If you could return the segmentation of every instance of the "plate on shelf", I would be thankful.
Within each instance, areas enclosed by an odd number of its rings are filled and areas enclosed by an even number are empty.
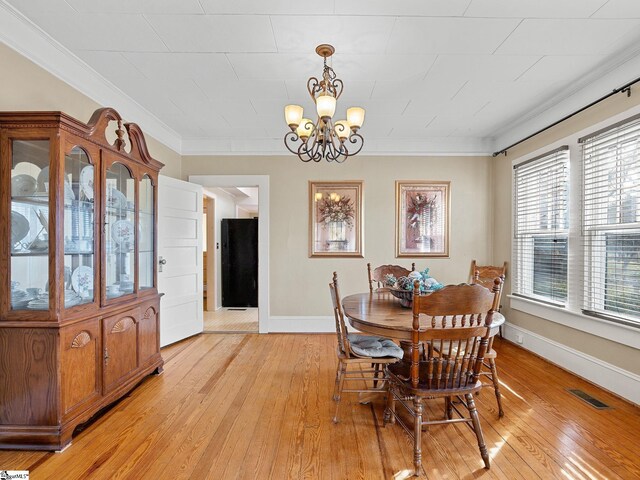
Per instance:
[[[121,246],[128,244],[132,248],[135,238],[135,231],[134,226],[132,222],[128,220],[120,220],[115,222],[112,226],[111,235],[114,241]]]
[[[30,175],[26,174],[20,174],[15,176],[11,180],[11,193],[13,197],[22,196],[28,196],[32,195],[36,192],[37,188],[37,182],[35,178]]]
[[[47,234],[48,232],[48,221],[41,209],[36,209],[38,210],[34,210],[39,221],[42,226]]]
[[[114,188],[110,188],[107,193],[107,206],[114,208],[121,209],[126,208],[127,202],[126,197],[123,193],[118,190]]]
[[[71,276],[71,283],[73,290],[77,293],[85,292],[85,291],[93,289],[93,268],[86,266],[78,266],[73,272]]]
[[[81,191],[85,196],[89,200],[93,200],[94,196],[94,167],[91,165],[83,167],[80,173],[80,185]]]
[[[65,205],[71,204],[76,198],[71,185],[65,176],[64,187],[64,201]]]
[[[38,192],[47,192],[47,188],[45,184],[47,184],[48,186],[49,180],[49,167],[45,167],[44,166],[38,175],[37,180],[37,188]]]
[[[26,237],[29,231],[29,222],[25,216],[13,210],[11,212],[11,240],[12,246],[19,242]]]

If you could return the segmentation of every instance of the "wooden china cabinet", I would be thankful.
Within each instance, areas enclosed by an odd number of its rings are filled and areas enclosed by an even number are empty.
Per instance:
[[[159,346],[159,295],[157,289],[157,199],[158,171],[164,165],[150,157],[142,132],[136,124],[125,123],[114,109],[98,109],[86,125],[60,112],[0,112],[0,272],[0,379],[0,448],[60,450],[70,443],[74,429],[136,386],[146,375],[163,370]]]

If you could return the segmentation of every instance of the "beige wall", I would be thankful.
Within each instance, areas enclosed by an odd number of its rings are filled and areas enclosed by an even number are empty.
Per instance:
[[[433,276],[445,283],[462,281],[466,278],[470,259],[498,263],[510,260],[511,242],[511,164],[512,160],[603,120],[640,103],[640,96],[635,90],[633,96],[617,95],[562,124],[509,151],[508,155],[495,158],[451,157],[354,157],[342,165],[304,164],[294,157],[183,157],[147,135],[150,153],[166,165],[161,174],[177,178],[195,174],[266,174],[270,176],[271,198],[271,315],[325,316],[331,314],[326,286],[334,269],[340,273],[343,295],[366,289],[366,264],[399,263],[410,264],[413,259],[395,259],[394,230],[394,179],[452,180],[451,258],[447,259],[416,259],[418,268],[430,267]],[[308,259],[308,203],[307,180],[318,180],[362,179],[365,183],[365,259]],[[0,110],[59,110],[86,122],[100,105],[4,45],[0,44]],[[638,350],[510,309],[507,296],[503,301],[509,321],[543,336],[636,373],[640,373],[640,354]],[[506,293],[511,289],[507,281]]]
[[[62,111],[84,122],[88,121],[95,110],[101,107],[97,103],[0,42],[0,111],[24,111],[28,110],[51,111]],[[181,172],[181,158],[179,154],[148,135],[146,137],[149,150],[152,156],[166,165],[160,173],[179,179]],[[136,119],[125,119],[135,123]]]
[[[506,260],[511,264],[511,255],[512,191],[511,182],[513,160],[596,124],[640,104],[640,96],[636,90],[631,97],[619,94],[591,108],[577,116],[510,150],[506,156],[501,155],[495,158],[493,164],[493,173],[495,188],[494,204],[495,220],[493,254],[494,263]],[[508,297],[503,295],[503,311],[509,322],[547,338],[640,375],[640,350],[636,349],[518,311],[511,309]],[[510,281],[506,282],[505,294],[510,293]]]
[[[331,316],[331,310],[328,286],[333,270],[338,271],[343,295],[368,290],[366,264],[396,263],[408,265],[415,260],[419,269],[429,267],[433,276],[444,283],[458,283],[467,279],[471,259],[475,258],[482,262],[491,260],[492,248],[491,183],[491,159],[486,157],[375,157],[357,156],[348,160],[343,164],[305,164],[292,155],[275,157],[184,157],[182,171],[184,180],[190,175],[270,175],[270,299],[272,316]],[[450,259],[395,259],[395,180],[451,180],[452,215]],[[308,213],[308,180],[364,180],[364,258],[308,258],[309,217]]]

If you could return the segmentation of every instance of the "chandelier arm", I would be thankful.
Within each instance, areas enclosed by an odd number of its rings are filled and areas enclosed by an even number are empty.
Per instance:
[[[303,141],[299,147],[297,152],[295,152],[301,161],[306,162],[304,163],[311,161],[313,157],[311,157],[306,149],[306,145]]]
[[[332,85],[332,86],[336,100],[339,98],[342,93],[344,86],[343,81],[337,78],[333,80]]]
[[[364,144],[364,140],[362,136],[358,133],[352,133],[349,137],[348,139],[350,143],[355,145],[357,149],[348,154],[348,156],[353,156],[359,153],[362,149]]]
[[[297,149],[295,150],[291,148],[290,143],[293,145],[300,139],[296,132],[290,131],[285,134],[284,139],[284,143],[286,147],[290,152],[294,154],[298,154]]]
[[[310,77],[307,82],[307,88],[310,95],[315,104],[316,101],[316,93],[317,93],[321,90],[320,81],[315,77]]]
[[[337,147],[333,142],[331,148],[331,155],[327,157],[328,161],[334,161],[338,163],[342,163],[348,157],[348,152],[346,148],[342,142],[340,142]]]
[[[338,155],[341,150],[341,143],[336,134],[333,128],[332,128],[330,132],[330,143],[333,151],[337,152],[338,153]],[[336,142],[337,139],[337,144]]]
[[[318,135],[313,146],[313,158],[315,162],[318,162],[323,158],[324,154],[323,143],[320,139],[320,135]],[[321,130],[320,133],[322,133]]]
[[[312,160],[317,161],[315,160],[314,147],[316,142],[315,138],[317,137],[317,129],[314,128],[312,133],[302,144],[299,150],[300,154],[304,155],[306,159],[304,161],[308,162]]]

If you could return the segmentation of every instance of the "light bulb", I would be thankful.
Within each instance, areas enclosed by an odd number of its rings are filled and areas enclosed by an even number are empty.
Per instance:
[[[297,128],[301,121],[303,116],[303,107],[296,105],[287,105],[285,108],[285,118],[287,125],[293,129]]]
[[[347,120],[351,128],[356,130],[360,128],[364,122],[365,112],[364,108],[358,107],[352,107],[347,110]]]
[[[317,110],[319,117],[324,119],[333,117],[336,107],[336,98],[333,96],[325,93],[321,95],[316,98],[316,104]]]

